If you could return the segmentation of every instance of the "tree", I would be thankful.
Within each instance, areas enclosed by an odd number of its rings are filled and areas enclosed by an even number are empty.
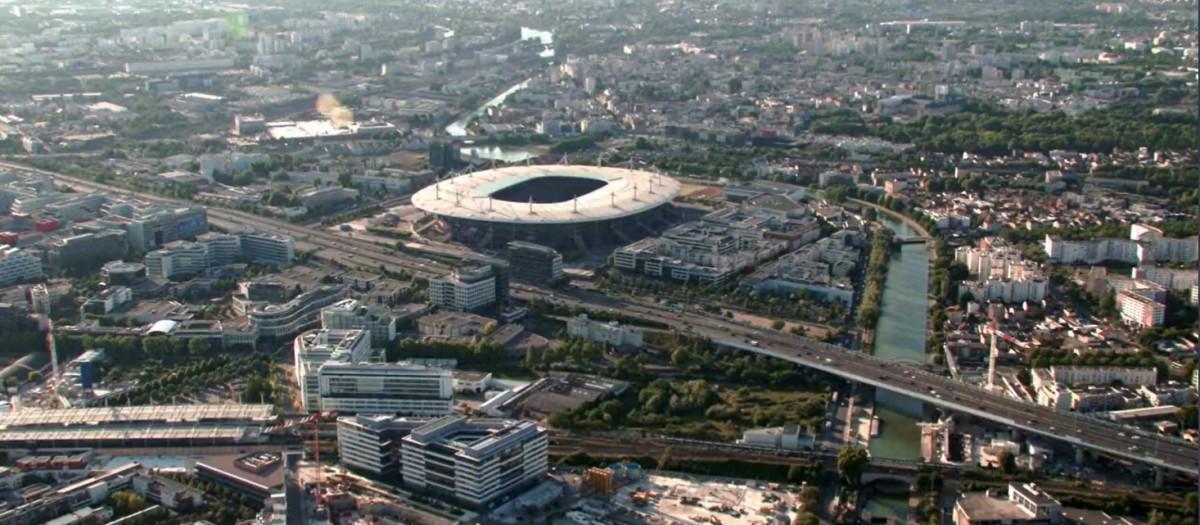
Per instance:
[[[1012,474],[1016,469],[1016,463],[1015,456],[1007,450],[1004,450],[999,453],[998,459],[1000,467],[1006,474]]]
[[[483,328],[483,335],[490,335],[495,332],[497,328],[497,324],[494,322],[488,322]]]
[[[14,376],[7,376],[4,381],[5,386],[9,388],[16,388],[19,384],[19,380]]]
[[[771,327],[775,330],[781,330],[783,329],[785,325],[784,321],[780,320],[775,320],[774,322],[773,320]]]
[[[808,511],[804,511],[797,515],[797,517],[792,521],[793,525],[819,525],[819,520],[816,515]]]
[[[136,493],[125,491],[118,491],[110,494],[110,502],[115,517],[123,517],[140,511],[146,508],[146,502],[144,498]]]
[[[837,456],[837,468],[841,477],[844,482],[853,487],[857,487],[860,482],[861,476],[869,460],[869,456],[867,450],[862,447],[854,445],[846,445],[841,448]]]
[[[193,356],[202,356],[206,354],[211,350],[211,346],[208,340],[203,337],[196,337],[189,340],[188,345],[188,351]]]
[[[42,372],[35,371],[31,371],[27,374],[27,378],[29,382],[35,382],[40,381],[43,377]]]
[[[743,86],[742,80],[738,78],[732,78],[728,83],[728,88],[730,93],[737,93],[741,91]]]
[[[338,180],[339,184],[343,187],[348,188],[352,186],[352,175],[348,172],[343,172],[338,174]]]
[[[819,490],[817,487],[810,485],[806,485],[801,490],[799,494],[799,501],[802,511],[815,513],[819,503]]]
[[[805,480],[806,475],[806,471],[803,465],[790,465],[787,476],[790,482],[800,482]]]

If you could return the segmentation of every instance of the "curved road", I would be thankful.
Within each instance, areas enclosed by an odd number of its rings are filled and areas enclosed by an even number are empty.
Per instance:
[[[1184,442],[1121,427],[1102,421],[1061,412],[988,392],[944,377],[924,373],[911,367],[880,361],[866,355],[810,339],[763,328],[744,326],[725,319],[693,313],[672,311],[655,305],[631,302],[581,290],[552,292],[514,283],[511,296],[525,300],[539,298],[551,300],[564,305],[618,311],[631,316],[652,320],[709,338],[717,344],[787,360],[803,366],[906,395],[940,407],[961,412],[1077,446],[1192,475],[1199,474],[1196,446]],[[398,253],[393,248],[233,210],[209,207],[209,215],[218,221],[292,235],[321,248],[313,255],[345,265],[382,266],[390,270],[400,270],[424,278],[446,272],[450,265]],[[184,202],[149,194],[118,189],[77,178],[9,163],[0,163],[0,167],[36,172],[53,177],[68,185],[136,196],[148,200]]]

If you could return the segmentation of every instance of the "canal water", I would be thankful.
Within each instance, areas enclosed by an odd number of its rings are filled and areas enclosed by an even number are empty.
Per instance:
[[[507,162],[518,162],[537,157],[535,153],[518,147],[494,145],[473,146],[468,142],[461,149],[461,153],[464,159],[474,158]],[[482,115],[489,108],[498,106],[504,103],[510,95],[529,86],[529,79],[514,85],[497,95],[475,110],[448,125],[445,129],[446,133],[453,137],[464,137],[468,135],[466,127],[471,118]],[[521,27],[521,40],[537,39],[547,47],[539,56],[549,58],[554,56],[553,41],[553,34],[549,31],[544,31]]]
[[[877,323],[874,356],[883,359],[925,363],[926,321],[929,274],[929,246],[925,244],[902,244],[899,250],[891,254],[881,307],[881,315]],[[880,434],[870,441],[870,452],[873,456],[915,461],[920,455],[920,431],[917,425],[923,408],[920,402],[888,392],[876,391],[876,415],[880,420]],[[878,221],[901,238],[918,234],[904,222],[881,213]]]

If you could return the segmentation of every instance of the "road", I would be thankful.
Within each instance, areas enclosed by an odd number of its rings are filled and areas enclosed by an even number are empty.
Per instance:
[[[520,300],[547,299],[566,306],[617,311],[628,315],[662,323],[708,338],[718,345],[775,357],[851,380],[905,395],[939,407],[967,414],[1076,446],[1192,475],[1199,474],[1195,445],[1154,434],[1137,431],[1095,419],[1033,405],[900,364],[882,361],[860,353],[810,339],[765,328],[744,326],[724,318],[700,313],[672,311],[661,306],[632,302],[578,289],[571,289],[554,292],[515,283],[510,294]],[[403,254],[393,248],[233,210],[211,207],[208,213],[213,219],[291,235],[323,249],[313,255],[347,266],[381,267],[393,271],[403,271],[422,279],[449,271],[450,265],[430,259]],[[150,200],[184,202],[149,194],[116,189],[89,181],[9,163],[0,163],[0,167],[37,172],[53,177],[60,183],[85,189],[122,193]]]

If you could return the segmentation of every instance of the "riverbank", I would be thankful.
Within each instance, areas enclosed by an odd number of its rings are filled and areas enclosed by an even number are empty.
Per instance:
[[[850,198],[846,200],[862,205],[871,207],[888,214],[902,221],[918,234],[919,236],[929,240],[933,239],[932,235],[919,223],[910,217],[904,214],[870,202],[858,199]]]

